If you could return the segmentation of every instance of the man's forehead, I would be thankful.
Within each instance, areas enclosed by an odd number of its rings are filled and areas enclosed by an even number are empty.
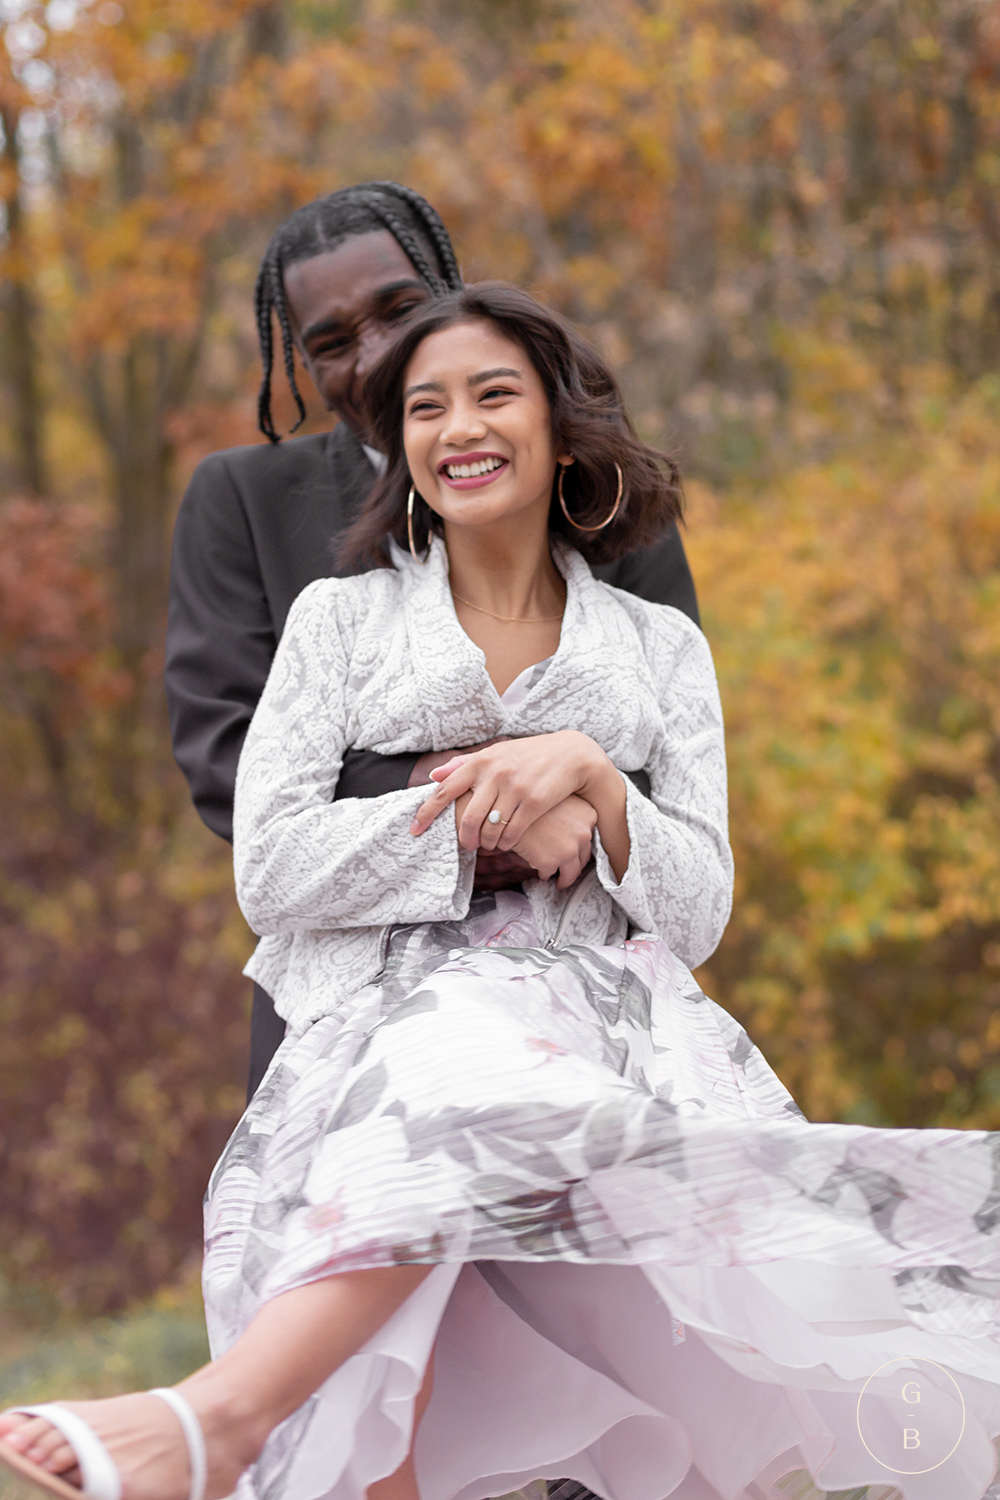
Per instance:
[[[284,278],[289,307],[295,321],[304,326],[321,317],[353,317],[368,304],[402,285],[426,289],[410,259],[386,229],[349,237],[333,249],[294,263],[286,268]]]

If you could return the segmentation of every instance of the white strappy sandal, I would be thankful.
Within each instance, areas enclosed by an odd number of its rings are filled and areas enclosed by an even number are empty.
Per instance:
[[[67,1500],[122,1500],[122,1481],[119,1472],[103,1443],[85,1420],[77,1414],[55,1404],[10,1407],[10,1413],[43,1418],[60,1432],[74,1452],[82,1479],[82,1489],[72,1485],[28,1459],[0,1438],[0,1461],[51,1495]],[[207,1475],[207,1463],[204,1439],[198,1419],[186,1399],[172,1388],[157,1388],[145,1393],[160,1397],[174,1411],[187,1443],[191,1475],[188,1500],[204,1500]]]

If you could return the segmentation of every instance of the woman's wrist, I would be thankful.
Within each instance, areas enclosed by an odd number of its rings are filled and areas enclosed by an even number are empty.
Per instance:
[[[578,794],[591,804],[599,814],[601,804],[607,805],[609,798],[614,799],[617,790],[616,783],[621,781],[620,774],[604,750],[594,741],[587,736],[579,735],[587,744],[581,755],[581,785]]]
[[[624,778],[607,755],[595,745],[596,754],[586,782],[580,793],[594,809],[597,815],[597,830],[616,879],[620,883],[626,873],[630,859],[630,840],[627,817],[627,790]]]

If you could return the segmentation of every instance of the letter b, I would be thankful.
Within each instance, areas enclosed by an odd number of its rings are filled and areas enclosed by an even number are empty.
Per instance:
[[[912,1429],[906,1428],[903,1432],[903,1445],[904,1449],[910,1449],[919,1448],[920,1444],[918,1429]]]

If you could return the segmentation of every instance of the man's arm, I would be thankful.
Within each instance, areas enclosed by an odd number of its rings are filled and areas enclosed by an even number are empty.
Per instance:
[[[236,768],[248,727],[264,687],[276,649],[277,634],[265,590],[260,563],[240,494],[223,453],[205,459],[194,472],[179,511],[174,532],[165,672],[174,754],[188,781],[195,806],[207,827],[231,843]],[[351,752],[346,760],[337,797],[375,796],[405,788],[418,756],[381,757],[369,752]]]
[[[672,525],[658,541],[648,547],[639,549],[613,563],[594,567],[593,572],[596,577],[650,602],[673,606],[688,616],[695,624],[701,626],[694,584],[678,528]]]
[[[174,533],[166,646],[165,680],[175,758],[187,778],[196,809],[210,830],[232,842],[232,805],[238,759],[249,723],[264,685],[277,643],[250,528],[224,455],[215,454],[197,467],[180,506]]]

